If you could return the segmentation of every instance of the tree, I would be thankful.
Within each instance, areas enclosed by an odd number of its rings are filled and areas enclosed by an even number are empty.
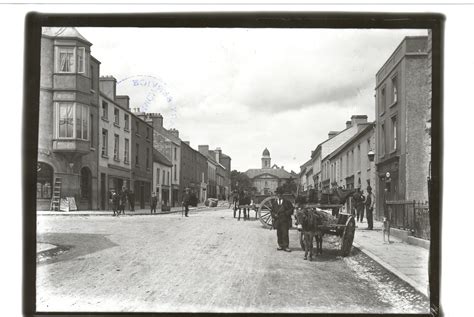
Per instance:
[[[240,172],[236,170],[232,170],[231,173],[231,189],[232,191],[237,190],[251,190],[252,188],[252,183],[250,178],[244,173]]]
[[[284,193],[296,193],[297,189],[297,186],[294,179],[291,177],[288,179],[287,179],[285,183],[281,185],[281,189],[282,188]]]

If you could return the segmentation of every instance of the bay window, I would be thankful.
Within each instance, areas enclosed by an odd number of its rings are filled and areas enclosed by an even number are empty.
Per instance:
[[[57,103],[58,123],[57,127],[58,133],[58,138],[72,138],[85,140],[89,140],[89,110],[88,106],[82,104],[76,103],[66,102]]]

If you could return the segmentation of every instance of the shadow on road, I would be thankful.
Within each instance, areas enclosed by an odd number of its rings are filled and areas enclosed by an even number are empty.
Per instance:
[[[37,235],[37,243],[46,243],[56,245],[57,248],[37,253],[37,264],[39,265],[71,260],[79,257],[109,248],[119,246],[107,238],[107,235],[101,234],[73,233],[46,233]]]

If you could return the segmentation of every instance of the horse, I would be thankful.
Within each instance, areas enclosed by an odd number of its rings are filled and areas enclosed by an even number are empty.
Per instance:
[[[320,226],[320,221],[311,208],[302,208],[297,211],[295,215],[298,228],[298,230],[302,230],[304,244],[305,250],[304,260],[307,260],[308,252],[309,254],[310,261],[312,261],[313,251],[313,240],[315,237],[316,243],[316,254],[322,254],[322,244],[323,232],[317,228],[319,224]]]
[[[251,204],[251,199],[249,194],[242,192],[239,194],[238,201],[239,209],[238,207],[239,212],[238,219],[240,222],[241,210],[242,208],[239,207],[242,205],[247,205],[247,206]],[[246,220],[246,219],[250,219],[250,208],[243,207],[243,219]]]

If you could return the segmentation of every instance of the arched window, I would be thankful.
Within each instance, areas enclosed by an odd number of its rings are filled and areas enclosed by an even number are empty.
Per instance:
[[[37,198],[50,199],[52,196],[53,176],[54,172],[52,167],[46,163],[38,162],[37,167]]]
[[[81,184],[81,198],[89,198],[90,194],[91,178],[91,173],[89,169],[90,168],[84,167],[81,170],[81,180],[80,178]]]

